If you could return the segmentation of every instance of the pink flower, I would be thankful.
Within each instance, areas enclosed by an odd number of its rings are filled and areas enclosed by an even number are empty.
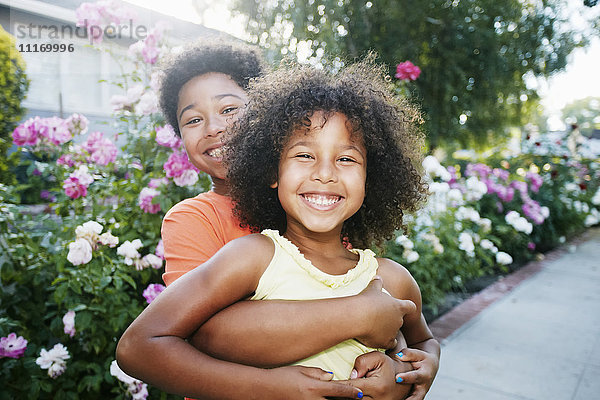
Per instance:
[[[395,77],[402,80],[408,81],[412,81],[416,80],[419,76],[421,72],[420,68],[416,66],[410,61],[406,61],[398,64]]]
[[[176,185],[180,187],[191,186],[195,184],[198,180],[198,174],[196,170],[194,169],[186,169],[188,170],[183,171],[181,175],[174,177],[173,180]]]
[[[184,151],[174,151],[169,157],[167,161],[163,166],[167,177],[177,177],[183,174],[183,172],[190,169],[198,171],[190,162],[187,155]]]
[[[94,180],[94,178],[90,175],[88,171],[88,167],[85,165],[80,165],[78,169],[73,172],[70,176],[77,178],[82,185],[89,186]]]
[[[157,244],[155,251],[155,255],[159,257],[164,260],[165,259],[164,254],[164,247],[162,239],[161,238]]]
[[[83,142],[82,147],[91,154],[92,153],[96,150],[99,146],[100,141],[103,139],[103,133],[98,131],[94,131],[89,134],[85,142]]]
[[[71,176],[64,181],[63,186],[66,195],[73,199],[76,199],[80,197],[85,197],[87,194],[87,186],[80,183],[79,179],[75,177]]]
[[[114,0],[101,0],[94,3],[84,2],[75,10],[77,21],[76,26],[86,28],[92,44],[102,42],[105,28],[110,25],[118,25],[122,22],[133,19],[134,15],[129,9],[123,6],[118,2]]]
[[[36,145],[39,141],[38,133],[31,124],[30,124],[26,123],[21,124],[15,128],[12,135],[13,139],[13,143],[18,146],[31,145]]]
[[[150,284],[143,292],[144,297],[148,303],[149,304],[166,288],[164,285],[160,284]]]
[[[160,204],[152,204],[152,199],[161,193],[156,189],[147,187],[142,189],[139,195],[138,200],[138,204],[144,212],[153,214],[158,213],[161,209]]]
[[[175,131],[171,125],[168,124],[164,126],[156,128],[156,141],[159,145],[171,148],[179,148],[181,145],[181,138],[177,137]]]
[[[97,144],[96,150],[91,154],[91,160],[99,165],[107,165],[115,161],[118,151],[116,147],[110,139],[104,138]]]
[[[56,145],[61,145],[67,142],[72,139],[72,135],[67,124],[65,120],[57,117],[53,117],[49,118],[45,118],[43,121],[43,125],[40,130],[40,134],[48,138],[49,141]]]
[[[64,333],[68,335],[72,338],[76,333],[75,326],[75,311],[71,310],[70,310],[63,316],[62,320],[64,325]]]
[[[80,114],[75,113],[68,117],[65,121],[66,125],[69,130],[73,135],[86,134],[89,123],[88,119],[84,116]]]
[[[543,183],[543,179],[539,174],[532,172],[527,172],[526,177],[530,182],[531,184],[531,190],[534,192],[538,192]]]
[[[75,165],[75,161],[73,155],[71,154],[63,154],[57,159],[56,163],[59,165],[63,165],[69,167],[71,167]]]
[[[0,338],[0,357],[19,358],[23,355],[26,349],[28,341],[21,336],[17,336],[15,333],[11,333],[6,337]]]
[[[157,188],[163,185],[167,185],[169,182],[170,181],[166,178],[154,178],[152,179],[151,179],[148,185],[148,187],[153,188]]]
[[[160,54],[160,49],[157,47],[146,45],[144,45],[141,52],[143,60],[147,63],[152,64],[156,63]]]

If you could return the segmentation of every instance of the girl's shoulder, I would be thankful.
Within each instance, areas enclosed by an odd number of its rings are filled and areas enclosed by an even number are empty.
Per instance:
[[[377,274],[382,277],[384,288],[390,292],[394,297],[398,298],[409,299],[413,297],[418,293],[420,298],[420,292],[417,284],[408,269],[392,259],[378,257],[377,260],[379,266],[378,269]]]

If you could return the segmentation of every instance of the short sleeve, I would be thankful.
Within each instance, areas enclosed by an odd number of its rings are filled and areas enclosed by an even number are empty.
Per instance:
[[[163,276],[164,283],[168,285],[184,274],[190,271],[206,261],[220,249],[227,242],[222,238],[220,238],[215,229],[216,218],[210,208],[202,209],[183,202],[178,204],[168,212],[163,221],[161,231],[166,262],[165,272]]]

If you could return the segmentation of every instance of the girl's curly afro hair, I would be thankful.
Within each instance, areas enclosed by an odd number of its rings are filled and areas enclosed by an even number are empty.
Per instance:
[[[257,49],[247,44],[230,41],[222,38],[208,38],[203,41],[194,43],[186,47],[182,51],[165,61],[162,71],[159,100],[160,107],[166,120],[174,129],[177,135],[181,136],[178,124],[177,109],[180,90],[187,82],[197,76],[207,73],[216,72],[226,74],[243,89],[247,89],[250,80],[263,74],[266,68],[261,55]]]
[[[384,67],[375,65],[369,57],[335,73],[290,63],[281,66],[274,72],[254,81],[249,88],[250,101],[244,115],[234,125],[226,159],[232,197],[236,203],[234,211],[244,225],[258,231],[268,228],[284,232],[286,228],[286,215],[279,202],[277,191],[269,186],[277,180],[280,156],[287,141],[296,129],[306,129],[308,117],[319,110],[327,116],[338,111],[349,119],[353,134],[364,143],[367,153],[366,195],[361,209],[344,223],[342,237],[347,236],[354,247],[381,246],[385,240],[391,239],[395,231],[403,227],[403,213],[415,211],[426,196],[427,188],[420,171],[423,136],[419,128],[422,119],[418,110],[405,101],[394,97],[383,74]]]

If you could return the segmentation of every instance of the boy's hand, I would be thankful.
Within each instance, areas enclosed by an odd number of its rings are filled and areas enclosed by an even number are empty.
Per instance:
[[[394,400],[405,399],[411,390],[411,386],[405,385],[398,385],[395,381],[395,376],[398,372],[411,370],[410,364],[405,362],[394,360],[384,353],[378,351],[374,351],[362,355],[356,358],[354,368],[349,382],[363,391],[365,397],[376,399],[388,400]]]
[[[386,349],[390,349],[396,346],[397,342],[396,338],[399,331],[403,324],[403,319],[404,315],[414,312],[416,308],[415,304],[409,300],[400,300],[393,297],[382,291],[383,284],[380,276],[375,276],[374,278],[364,290],[354,297],[359,301],[357,309],[361,316],[366,316],[361,320],[363,329],[361,333],[354,338],[368,347]]]
[[[429,390],[437,373],[439,366],[439,359],[433,355],[424,351],[410,348],[406,348],[394,356],[404,362],[408,362],[412,365],[413,371],[396,373],[396,382],[403,384],[412,385],[413,389],[410,396],[406,400],[423,400],[426,394]]]

